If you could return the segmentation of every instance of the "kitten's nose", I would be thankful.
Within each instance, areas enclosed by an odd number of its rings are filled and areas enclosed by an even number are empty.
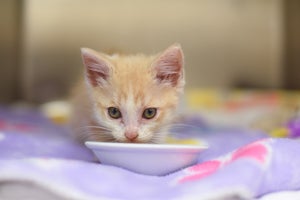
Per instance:
[[[138,137],[138,134],[136,130],[127,130],[125,133],[125,137],[130,140],[132,141]]]

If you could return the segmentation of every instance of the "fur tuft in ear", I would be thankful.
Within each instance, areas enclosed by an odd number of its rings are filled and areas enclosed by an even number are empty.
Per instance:
[[[91,49],[85,48],[81,48],[81,52],[84,66],[85,66],[86,76],[87,79],[90,84],[94,87],[98,86],[102,87],[106,84],[108,79],[110,75],[110,65],[108,61],[100,56],[97,52]]]
[[[155,78],[157,79],[159,83],[174,87],[177,86],[183,86],[184,82],[183,57],[183,53],[180,45],[178,44],[174,44],[168,48],[162,53],[157,58],[152,65],[153,68],[155,72]]]

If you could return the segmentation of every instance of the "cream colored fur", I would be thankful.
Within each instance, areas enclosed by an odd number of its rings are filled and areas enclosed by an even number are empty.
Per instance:
[[[178,104],[179,95],[182,91],[185,83],[183,65],[183,54],[180,45],[173,45],[163,52],[153,56],[147,56],[142,54],[132,55],[119,55],[109,56],[86,48],[82,49],[82,55],[85,68],[84,78],[73,91],[73,110],[71,123],[74,134],[80,141],[85,141],[89,140],[98,141],[121,142],[150,143],[159,143],[163,142],[171,123],[175,116],[175,110]],[[122,114],[122,119],[112,119],[108,114],[107,109],[110,107],[118,107]],[[157,108],[157,115],[152,119],[146,119],[142,118],[142,113],[147,108]],[[129,140],[124,136],[126,130],[135,128],[139,136],[133,141]]]

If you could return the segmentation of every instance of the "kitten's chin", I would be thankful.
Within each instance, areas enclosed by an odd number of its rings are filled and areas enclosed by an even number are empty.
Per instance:
[[[132,139],[126,138],[125,135],[125,133],[123,137],[119,135],[113,135],[115,134],[110,135],[114,138],[114,140],[113,142],[122,143],[139,143],[143,144],[147,143],[154,144],[161,144],[166,142],[166,137],[167,139],[168,132],[162,131],[158,133],[160,134],[146,133],[140,133],[137,138]]]
[[[144,139],[140,139],[138,138],[133,140],[125,139],[116,139],[115,142],[120,143],[129,143],[144,144],[159,144],[164,142],[163,138],[162,140],[154,139],[155,138]]]
[[[143,143],[158,144],[162,144],[166,142],[166,137],[161,136],[159,137],[153,137],[147,140],[141,140],[137,142],[139,143]]]

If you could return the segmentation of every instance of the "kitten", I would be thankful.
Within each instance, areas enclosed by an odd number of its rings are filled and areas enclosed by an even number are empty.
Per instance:
[[[84,76],[85,80],[80,82],[77,88],[74,90],[73,101],[72,127],[76,137],[83,142],[88,141],[117,142],[144,143],[163,143],[169,127],[176,114],[175,110],[178,103],[179,94],[183,92],[184,83],[185,85],[183,62],[183,53],[180,45],[174,44],[158,55],[150,56],[146,56],[141,54],[125,56],[126,55],[115,55],[111,56],[86,48],[81,49],[82,58],[85,69]]]

